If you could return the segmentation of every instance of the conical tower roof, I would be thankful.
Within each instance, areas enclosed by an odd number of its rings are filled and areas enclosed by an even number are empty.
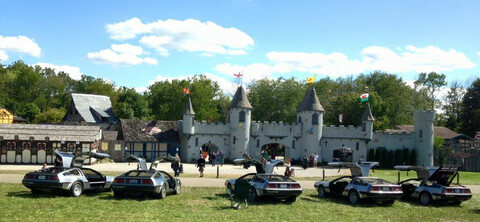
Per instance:
[[[316,92],[314,88],[308,90],[305,96],[302,101],[297,110],[297,112],[308,111],[324,111],[324,110],[316,94]]]
[[[189,95],[188,97],[186,107],[184,113],[184,115],[195,115],[195,112],[194,112],[190,97]]]
[[[368,103],[366,109],[362,118],[362,121],[373,121],[375,120],[371,112],[371,109],[369,104]]]
[[[248,100],[247,95],[243,87],[241,86],[239,87],[238,87],[236,92],[233,98],[230,106],[229,109],[236,108],[240,108],[253,109],[253,108]]]

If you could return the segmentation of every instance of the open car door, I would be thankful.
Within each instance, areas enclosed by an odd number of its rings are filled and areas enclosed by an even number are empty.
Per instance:
[[[349,168],[351,172],[352,176],[361,176],[365,177],[369,176],[369,173],[372,168],[372,171],[374,167],[378,165],[378,162],[362,162],[358,163],[346,162],[331,162],[327,165],[334,167],[340,167],[338,168],[344,167]]]
[[[131,162],[138,162],[138,168],[141,170],[147,171],[148,169],[146,162],[144,158],[138,157],[134,155],[130,155],[126,157],[126,161],[130,163]]]
[[[250,163],[254,164],[257,173],[265,173],[265,168],[264,168],[262,163],[259,161],[255,159],[251,159],[239,158],[240,159],[235,159],[233,162],[236,164],[241,164]]]
[[[458,167],[450,166],[452,167],[441,167],[436,170],[429,178],[429,181],[432,181],[445,186],[449,186],[453,180],[458,174]]]
[[[416,172],[418,180],[422,180],[427,179],[435,172],[437,168],[429,168],[422,166],[414,166],[402,165],[393,166],[395,167],[393,168],[396,169],[400,171],[410,171],[412,170]]]
[[[173,162],[175,163],[180,161],[180,159],[175,157],[173,157],[169,155],[165,156],[159,157],[153,160],[150,166],[150,170],[155,169],[157,167],[158,163],[163,162]]]
[[[84,162],[87,158],[91,158],[91,157],[99,159],[110,158],[110,155],[104,153],[90,152],[85,152],[80,156],[78,156],[72,153],[60,152],[55,152],[56,157],[60,157],[62,164],[62,166],[66,168],[75,167],[79,167],[79,168],[83,167]]]

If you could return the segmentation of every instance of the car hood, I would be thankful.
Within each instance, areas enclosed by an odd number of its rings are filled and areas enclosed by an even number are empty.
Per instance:
[[[439,167],[429,178],[429,180],[432,181],[436,182],[438,184],[446,186],[449,186],[455,177],[458,173],[458,167]]]

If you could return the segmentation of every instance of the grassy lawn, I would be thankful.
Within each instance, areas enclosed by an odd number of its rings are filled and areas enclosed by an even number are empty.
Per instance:
[[[292,204],[263,201],[251,204],[248,209],[235,210],[231,207],[223,188],[184,188],[181,194],[176,196],[169,196],[165,199],[161,200],[146,198],[136,198],[114,199],[111,192],[103,193],[93,193],[74,198],[61,195],[45,194],[34,196],[23,185],[0,184],[0,221],[115,221],[119,220],[124,221],[321,221],[461,221],[477,221],[480,217],[480,195],[476,195],[470,200],[458,207],[452,206],[438,206],[424,207],[412,202],[397,201],[393,206],[386,207],[381,205],[365,203],[353,207],[345,200],[329,199],[320,199],[316,197],[314,190],[307,190]]]

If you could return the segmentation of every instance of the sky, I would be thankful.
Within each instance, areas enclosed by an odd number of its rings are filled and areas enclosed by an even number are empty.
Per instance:
[[[7,65],[21,59],[27,64],[53,68],[57,71],[67,71],[73,79],[80,79],[82,74],[105,79],[116,84],[143,91],[156,81],[187,78],[197,74],[203,74],[219,83],[226,92],[233,92],[234,73],[243,73],[243,83],[247,84],[254,80],[265,78],[294,77],[300,81],[315,74],[317,79],[329,77],[333,79],[370,73],[377,70],[396,74],[408,83],[414,82],[420,72],[437,72],[445,74],[447,82],[458,81],[464,85],[480,77],[480,1],[407,0],[371,1],[253,0],[132,1],[126,0],[119,1],[35,0],[0,0],[0,63]]]

